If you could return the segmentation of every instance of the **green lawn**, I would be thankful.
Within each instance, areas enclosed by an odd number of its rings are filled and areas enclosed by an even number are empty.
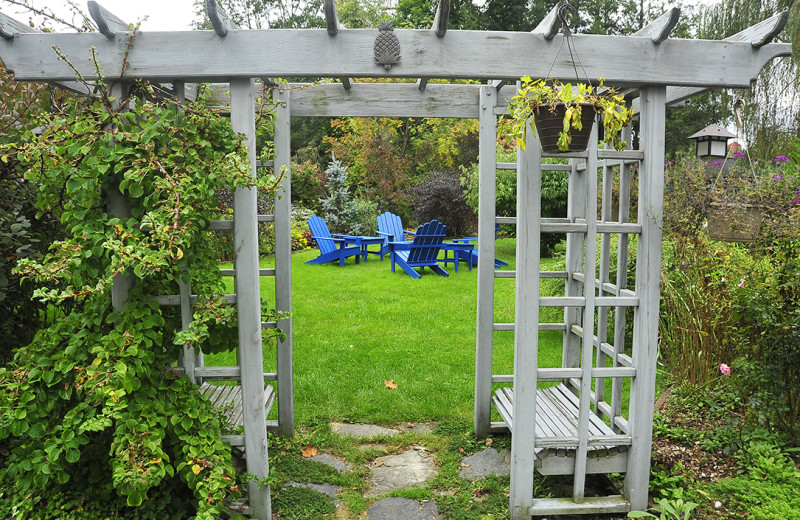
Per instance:
[[[457,274],[449,264],[450,277],[440,277],[428,270],[416,281],[400,271],[392,274],[388,257],[381,261],[375,256],[357,266],[351,257],[343,269],[336,264],[306,265],[305,261],[318,255],[315,250],[293,254],[293,307],[295,402],[297,423],[301,425],[331,420],[393,424],[403,421],[471,420],[473,413],[476,313],[477,269],[469,271],[463,263]],[[495,322],[512,322],[514,309],[514,279],[497,279]],[[495,373],[511,374],[513,359],[513,332],[495,332]],[[560,333],[542,333],[540,366],[561,366],[561,340]],[[514,239],[502,239],[497,241],[498,257],[510,262],[506,269],[514,269]],[[233,354],[206,357],[207,363],[214,365],[234,364]],[[274,303],[273,279],[262,278],[262,296]],[[265,370],[274,370],[275,347],[265,345]],[[273,266],[273,258],[264,258],[261,267]],[[397,389],[386,389],[385,380],[395,381]]]

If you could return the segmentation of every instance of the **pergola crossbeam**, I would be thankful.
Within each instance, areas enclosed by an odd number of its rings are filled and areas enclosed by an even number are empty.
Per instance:
[[[66,81],[74,79],[75,71],[51,50],[54,45],[72,60],[71,64],[85,78],[95,78],[98,69],[88,57],[91,46],[96,47],[99,68],[107,77],[140,78],[155,82],[188,81],[228,81],[232,78],[253,77],[348,77],[415,78],[423,77],[516,79],[522,76],[550,74],[555,79],[574,79],[574,69],[567,52],[558,54],[560,36],[549,42],[541,35],[519,32],[451,31],[446,38],[439,38],[430,30],[395,30],[403,52],[403,61],[388,70],[375,62],[373,46],[379,31],[342,29],[334,39],[325,32],[300,29],[244,30],[229,32],[223,42],[210,40],[206,31],[138,33],[124,72],[122,66],[128,43],[126,38],[108,39],[100,34],[17,34],[12,42],[0,39],[0,56],[20,81]],[[589,77],[605,77],[606,84],[614,86],[675,85],[701,87],[714,86],[747,88],[767,62],[776,57],[791,55],[791,44],[768,43],[756,49],[751,42],[669,39],[656,46],[647,38],[577,34],[572,37]],[[632,62],[638,63],[634,70],[628,65]]]
[[[561,27],[560,20],[558,16],[558,12],[560,5],[556,5],[551,10],[532,32],[534,34],[542,35],[548,41],[553,39],[558,33]]]
[[[450,0],[439,0],[432,28],[434,31],[437,37],[442,37],[446,34],[448,27],[450,11]]]
[[[658,44],[669,38],[671,32],[677,24],[680,18],[680,8],[674,7],[669,10],[638,31],[632,34],[632,36],[643,37],[650,37],[653,43]]]
[[[335,0],[324,0],[323,4],[326,24],[327,33],[331,36],[336,36],[338,33],[341,25],[338,19],[338,16],[336,8]]]
[[[232,21],[224,10],[217,4],[216,0],[206,0],[206,11],[215,32],[221,37],[225,37],[229,31],[234,30],[240,27]]]
[[[785,27],[788,20],[788,11],[783,11],[744,30],[722,40],[724,42],[736,42],[749,43],[753,49],[760,49],[770,44]],[[676,105],[694,96],[711,90],[711,88],[705,88],[673,86],[668,86],[666,95],[667,105]]]
[[[97,2],[93,0],[88,0],[88,9],[91,16],[97,25],[99,32],[108,38],[112,38],[121,33],[130,32],[130,25],[103,7]]]

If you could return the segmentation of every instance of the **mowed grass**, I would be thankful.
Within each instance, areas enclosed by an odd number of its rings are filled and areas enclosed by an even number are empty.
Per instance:
[[[313,250],[292,254],[292,261],[295,406],[296,420],[299,425],[328,421],[364,422],[389,425],[401,422],[471,420],[473,416],[477,297],[477,270],[462,264],[457,274],[452,264],[447,266],[450,277],[442,277],[426,269],[420,280],[412,279],[399,268],[392,274],[388,256],[382,261],[373,256],[357,265],[351,257],[343,268],[334,263],[307,266],[304,262],[317,256],[318,252]],[[512,322],[514,313],[514,279],[496,279],[495,322]],[[513,332],[495,332],[494,374],[513,373]],[[561,366],[561,334],[541,333],[540,366]],[[513,239],[497,240],[497,257],[509,262],[507,269],[514,269],[515,243]],[[274,279],[265,276],[262,280],[262,297],[274,306]],[[231,353],[206,357],[209,365],[235,364],[235,355]],[[264,345],[265,371],[275,370],[275,346]],[[273,267],[273,258],[264,258],[261,267]],[[392,389],[386,387],[387,380],[398,386]]]

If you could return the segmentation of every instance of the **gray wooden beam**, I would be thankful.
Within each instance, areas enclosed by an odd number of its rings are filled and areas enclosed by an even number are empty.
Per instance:
[[[724,39],[723,41],[740,41],[750,43],[754,49],[760,48],[772,42],[777,35],[784,29],[788,21],[789,14],[788,11],[783,11],[738,33]]]
[[[558,33],[561,27],[560,20],[558,16],[560,4],[553,7],[551,10],[539,24],[533,29],[532,33],[542,35],[548,41],[553,39]]]
[[[658,44],[662,42],[668,38],[671,32],[678,23],[680,16],[680,7],[674,7],[669,10],[638,31],[630,36],[643,37],[650,37],[653,43]]]
[[[217,4],[216,0],[206,0],[206,11],[214,30],[219,36],[223,37],[227,35],[229,31],[239,29],[239,26],[232,21],[224,10]]]
[[[496,193],[496,179],[497,118],[493,109],[499,98],[495,89],[488,86],[481,86],[479,90],[479,129],[479,165],[478,260],[477,272],[478,281],[477,304],[475,390],[474,403],[474,428],[476,436],[483,437],[488,434],[491,424],[491,414],[494,302],[495,298],[494,280]]]
[[[724,42],[740,42],[749,43],[753,49],[759,49],[771,43],[774,39],[785,27],[788,20],[788,11],[783,11],[744,30],[722,40]],[[696,95],[709,91],[717,87],[706,88],[674,86],[668,86],[666,95],[667,105],[674,106]],[[639,109],[634,104],[634,108]]]
[[[530,130],[526,136],[525,151],[517,147],[517,246],[516,251],[517,265],[515,303],[514,362],[513,386],[514,417],[511,452],[511,478],[509,502],[511,520],[530,520],[529,509],[533,502],[534,467],[536,459],[535,427],[537,410],[538,363],[540,296],[541,224],[541,145]]]
[[[334,39],[325,32],[305,29],[245,30],[229,32],[223,41],[209,39],[206,31],[144,32],[138,34],[123,78],[142,78],[155,82],[188,81],[227,81],[231,78],[268,77],[408,77],[472,78],[483,77],[504,79],[551,74],[556,79],[573,79],[574,71],[568,53],[562,53],[554,60],[560,46],[560,36],[548,41],[541,35],[517,32],[449,31],[447,38],[438,38],[431,30],[395,30],[403,51],[403,62],[387,70],[374,62],[374,43],[379,31],[342,29]],[[774,57],[791,55],[791,45],[771,43],[755,48],[749,42],[669,39],[656,46],[647,38],[577,34],[572,37],[589,77],[605,77],[607,85],[634,86],[649,84],[706,87],[749,87],[763,66]],[[97,51],[100,68],[107,77],[120,77],[128,39],[119,37],[110,40],[99,34],[17,34],[12,41],[0,40],[0,57],[20,81],[72,80],[75,72],[52,52],[52,45],[60,48],[84,77],[91,78],[96,74],[95,64],[87,58],[93,45]]]
[[[645,510],[648,505],[648,488],[652,439],[653,404],[655,397],[656,362],[658,357],[658,339],[662,238],[664,171],[664,160],[665,90],[662,86],[641,89],[641,149],[646,152],[639,171],[638,222],[644,227],[637,241],[635,293],[640,297],[640,305],[634,314],[633,321],[632,357],[638,374],[631,380],[629,418],[629,427],[633,442],[628,455],[628,466],[624,483],[624,495],[629,501],[633,510]]]
[[[21,34],[41,33],[43,32],[8,16],[0,12],[0,38],[11,41],[16,35]],[[69,80],[55,82],[57,81],[41,80],[67,90],[83,95],[91,94],[93,89],[91,85],[88,85],[78,81],[74,81],[74,76]]]
[[[91,16],[97,25],[99,32],[108,38],[113,38],[118,34],[129,32],[131,31],[129,24],[125,22],[103,7],[97,2],[93,0],[88,0],[88,9]]]
[[[261,479],[269,475],[267,452],[266,418],[263,375],[263,352],[262,348],[257,216],[257,191],[253,188],[237,188],[234,194],[234,244],[235,284],[237,295],[238,339],[238,355],[241,372],[242,404],[244,415],[245,449],[247,472]],[[231,80],[231,124],[234,131],[244,134],[252,176],[256,177],[255,106],[254,82],[249,79]],[[270,488],[252,480],[248,485],[248,496],[254,517],[263,520],[271,519]]]
[[[0,37],[7,40],[12,40],[15,35],[19,34],[37,32],[42,32],[33,28],[26,24],[19,21],[0,12]]]
[[[437,37],[442,37],[446,34],[448,27],[450,11],[450,0],[439,0],[432,28]]]
[[[278,103],[275,110],[276,116],[274,127],[275,165],[274,169],[277,174],[284,174],[274,200],[275,226],[275,308],[282,312],[292,313],[291,212],[291,115],[291,98],[296,92],[285,89],[275,89],[274,100]],[[277,325],[285,335],[285,339],[277,344],[278,402],[278,430],[281,435],[292,436],[294,432],[293,342],[293,321],[291,317],[279,321]]]
[[[324,0],[323,4],[326,24],[327,33],[331,36],[336,36],[341,28],[336,8],[335,0]]]

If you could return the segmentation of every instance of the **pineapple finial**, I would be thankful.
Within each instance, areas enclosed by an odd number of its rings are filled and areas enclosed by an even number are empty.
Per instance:
[[[400,61],[400,45],[399,40],[393,32],[394,27],[391,21],[386,21],[381,23],[379,30],[379,34],[376,39],[374,45],[374,55],[376,62],[384,66],[386,70],[390,70],[392,66]]]

